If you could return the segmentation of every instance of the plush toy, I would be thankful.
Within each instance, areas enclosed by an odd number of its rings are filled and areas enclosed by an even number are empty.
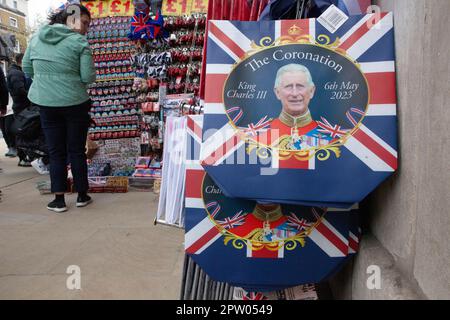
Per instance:
[[[136,10],[134,15],[131,19],[130,33],[128,34],[128,38],[132,40],[151,40],[159,38],[157,37],[165,36],[166,32],[165,33],[163,29],[164,23],[164,19],[159,9],[158,13],[157,13],[154,20],[151,18],[148,12]]]
[[[162,32],[164,24],[164,20],[160,10],[158,10],[154,20],[150,19],[150,26],[148,29],[148,35],[149,39],[155,39],[162,35]]]
[[[128,34],[128,38],[132,40],[138,40],[147,39],[147,28],[149,27],[149,23],[150,17],[148,13],[141,11],[137,10],[136,9],[135,14],[131,19],[130,24],[130,33]]]
[[[133,0],[134,8],[135,6],[136,10],[143,12],[148,12],[149,8],[148,1],[144,0]]]

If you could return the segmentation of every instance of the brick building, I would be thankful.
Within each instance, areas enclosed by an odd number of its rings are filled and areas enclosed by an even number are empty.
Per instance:
[[[28,35],[27,26],[28,0],[0,0],[0,59],[4,68],[8,58],[10,59],[15,53],[24,52],[27,46],[27,39]]]

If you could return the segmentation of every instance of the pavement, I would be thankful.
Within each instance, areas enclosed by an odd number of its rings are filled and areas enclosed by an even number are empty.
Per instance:
[[[87,300],[100,299],[179,300],[184,256],[183,245],[184,230],[173,227],[153,224],[158,204],[158,196],[152,192],[131,192],[124,194],[93,194],[94,203],[85,208],[75,208],[76,195],[68,195],[65,199],[70,211],[62,214],[57,214],[47,210],[45,205],[53,199],[51,195],[41,195],[36,188],[36,182],[48,180],[49,176],[41,176],[32,168],[17,167],[18,159],[5,158],[6,147],[3,139],[0,139],[0,168],[4,169],[0,174],[0,189],[3,194],[0,206],[0,299],[30,299]]]

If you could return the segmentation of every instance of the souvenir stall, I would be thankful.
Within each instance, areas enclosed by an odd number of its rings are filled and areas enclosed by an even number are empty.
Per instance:
[[[93,102],[90,136],[97,149],[89,167],[92,186],[103,191],[124,192],[132,185],[148,189],[150,184],[161,195],[155,222],[185,229],[185,261],[180,299],[319,299],[318,289],[356,254],[361,235],[358,203],[380,183],[396,170],[395,65],[392,14],[364,14],[369,0],[289,0],[285,1],[245,0],[99,1],[83,1],[94,17],[89,35],[99,78],[89,89]],[[281,85],[295,75],[297,83],[282,89]]]
[[[126,1],[96,0],[82,2],[90,11],[93,18],[88,38],[94,54],[97,71],[97,82],[88,89],[94,105],[91,114],[93,122],[89,137],[95,151],[89,166],[90,181],[92,185],[91,192],[103,192],[109,176],[128,178],[129,186],[136,189],[147,190],[152,187],[159,194],[161,185],[164,132],[167,117],[199,112],[199,105],[194,98],[199,90],[202,50],[206,19],[203,2],[190,3],[186,8],[159,1]]]

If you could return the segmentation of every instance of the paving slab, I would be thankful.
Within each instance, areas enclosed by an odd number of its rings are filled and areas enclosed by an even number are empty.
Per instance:
[[[76,195],[66,195],[66,201],[70,211],[62,214],[56,214],[47,210],[46,205],[53,197],[49,195],[41,195],[36,188],[36,182],[48,180],[50,177],[40,175],[31,168],[22,168],[17,166],[18,160],[2,157],[6,150],[3,142],[0,138],[0,187],[3,194],[3,200],[0,204],[0,299],[58,299],[66,300],[91,299],[178,299],[181,283],[184,254],[183,247],[184,230],[173,227],[153,224],[158,204],[158,195],[151,192],[131,192],[123,194],[93,194],[94,203],[85,208],[75,208]],[[73,274],[67,273],[68,267],[74,265],[80,268],[81,290],[71,290],[67,288],[67,280]]]

